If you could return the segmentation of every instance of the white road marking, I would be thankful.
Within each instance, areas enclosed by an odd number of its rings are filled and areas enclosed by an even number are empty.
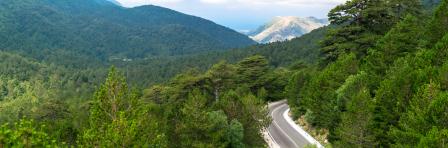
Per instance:
[[[281,148],[279,144],[275,141],[274,137],[270,134],[269,129],[268,127],[264,132],[265,138],[269,138],[268,139],[264,139],[269,143],[269,147],[272,148]],[[266,137],[267,136],[269,137]]]
[[[273,120],[275,126],[279,128],[277,129],[280,129],[280,133],[281,132],[297,147],[299,147],[295,141],[281,128],[275,120]],[[282,105],[281,105],[273,110],[271,114],[272,117],[274,117],[273,114],[275,112],[283,106],[285,105],[286,104]],[[275,142],[275,139],[274,140]]]

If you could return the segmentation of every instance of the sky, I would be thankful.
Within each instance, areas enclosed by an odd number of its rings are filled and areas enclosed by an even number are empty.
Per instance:
[[[266,23],[277,16],[293,16],[304,17],[313,16],[317,18],[326,18],[327,13],[335,6],[343,3],[348,0],[116,0],[126,7],[132,7],[151,4],[168,8],[184,13],[204,18],[212,21],[216,23],[233,29],[238,31],[253,30]]]

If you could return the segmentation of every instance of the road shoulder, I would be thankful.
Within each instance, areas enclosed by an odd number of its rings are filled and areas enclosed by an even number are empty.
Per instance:
[[[325,148],[322,145],[309,134],[293,121],[293,120],[289,115],[289,113],[290,109],[288,109],[283,113],[283,117],[290,125],[292,127],[305,138],[308,142],[313,144],[317,146],[319,148]]]

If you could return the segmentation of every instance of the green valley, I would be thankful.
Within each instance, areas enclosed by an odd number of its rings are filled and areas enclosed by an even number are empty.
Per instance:
[[[321,143],[326,147],[447,147],[448,133],[448,0],[349,0],[333,8],[328,14],[331,24],[291,40],[266,44],[257,44],[247,36],[204,19],[154,5],[126,8],[105,0],[1,0],[0,8],[0,147],[122,147],[249,148],[268,147],[265,133],[274,123],[269,103],[286,100],[292,118],[308,125],[307,129],[323,131],[324,139]]]

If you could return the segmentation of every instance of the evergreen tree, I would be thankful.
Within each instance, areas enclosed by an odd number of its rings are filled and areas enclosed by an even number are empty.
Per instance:
[[[243,141],[244,135],[244,128],[242,124],[236,120],[233,120],[230,122],[229,133],[228,132],[230,144],[229,146],[232,148],[244,148],[245,146]]]
[[[436,44],[435,44],[434,48],[434,52],[438,53],[433,57],[433,61],[435,65],[439,65],[439,66],[444,64],[445,61],[446,63],[446,59],[448,56],[448,34],[447,34]]]
[[[216,100],[219,100],[221,93],[225,91],[234,86],[235,80],[236,70],[234,66],[226,63],[224,62],[220,62],[212,67],[207,73],[205,76],[209,78],[211,83],[211,87],[213,87],[213,92]]]
[[[268,62],[265,57],[256,55],[258,56],[255,56],[249,57],[239,62],[237,65],[238,82],[241,84],[246,84],[250,88],[252,92],[256,94],[256,92],[265,84],[265,80],[261,78],[266,74],[269,69],[268,64]]]
[[[337,90],[338,96],[338,101],[341,105],[341,121],[335,131],[336,139],[339,139],[335,143],[337,147],[374,147],[375,145],[374,137],[370,132],[368,127],[372,116],[371,109],[373,104],[372,101],[373,101],[367,86],[367,74],[364,72],[360,72],[359,74],[355,75],[349,77],[344,84]]]
[[[26,148],[39,147],[56,147],[63,146],[63,144],[58,145],[56,140],[51,138],[49,134],[44,131],[45,127],[43,124],[39,128],[36,123],[32,120],[20,120],[19,122],[16,122],[12,125],[6,124],[0,125],[0,147],[22,147]]]
[[[304,98],[304,105],[310,112],[313,117],[308,119],[314,119],[313,121],[309,121],[310,123],[319,127],[325,128],[332,129],[336,126],[339,120],[339,113],[340,113],[338,104],[336,91],[345,81],[347,77],[353,74],[356,74],[358,70],[358,62],[354,54],[340,56],[339,60],[329,66],[321,72],[315,75],[306,86],[303,87],[302,95]]]
[[[434,53],[430,50],[423,50],[418,52],[414,55],[410,55],[405,58],[397,60],[388,72],[387,76],[381,83],[374,98],[376,99],[374,111],[372,126],[377,141],[379,141],[381,146],[385,146],[391,144],[391,138],[384,134],[388,132],[392,126],[396,126],[401,115],[405,112],[409,105],[409,102],[420,86],[430,82],[428,81],[436,77],[435,68],[432,64],[432,57],[434,57]]]
[[[339,56],[346,53],[351,52],[355,53],[359,59],[360,59],[367,55],[367,49],[374,47],[377,40],[387,32],[394,25],[408,14],[415,15],[419,14],[421,6],[418,0],[394,0],[390,1],[384,0],[351,0],[343,4],[338,6],[330,11],[328,15],[332,24],[340,27],[330,31],[322,42],[322,47],[321,52],[323,56],[322,64],[325,65],[338,59]]]
[[[439,97],[440,93],[438,85],[433,83],[422,86],[418,92],[411,101],[408,111],[400,118],[399,125],[391,130],[389,134],[394,140],[397,146],[416,146],[420,142],[420,138],[428,132],[432,130],[431,124],[428,120],[428,106],[432,103],[433,99]]]
[[[289,105],[294,116],[298,117],[304,115],[306,112],[306,101],[304,97],[302,95],[304,90],[303,89],[307,84],[312,77],[314,70],[309,68],[308,68],[297,71],[291,77],[289,82],[285,89],[286,96],[288,101],[288,105]]]
[[[448,100],[446,92],[441,92],[439,86],[432,82],[429,84],[424,86],[411,102],[410,108],[403,117],[400,121],[398,127],[393,129],[389,134],[394,137],[395,143],[396,146],[403,147],[415,146],[420,147],[446,147],[448,138],[447,131],[448,126],[446,123],[446,104]]]
[[[242,125],[241,129],[244,129],[244,133],[238,133],[237,137],[238,136],[243,136],[242,141],[246,147],[259,147],[264,146],[264,141],[262,136],[259,130],[267,127],[270,122],[268,115],[268,111],[262,100],[258,98],[251,94],[250,90],[243,91],[241,89],[236,91],[230,91],[226,92],[221,100],[217,106],[223,110],[229,118],[229,120],[233,120],[230,125],[234,124],[233,126],[239,126],[238,124]],[[243,94],[239,93],[243,92]],[[235,128],[237,127],[230,127]]]
[[[258,91],[263,90],[267,91],[265,97],[262,97],[258,96],[258,97],[268,101],[275,101],[285,99],[286,95],[284,90],[287,85],[290,78],[291,72],[288,70],[284,68],[279,68],[265,74],[261,79],[265,81],[262,88]]]
[[[245,96],[242,96],[241,101],[243,107],[241,111],[241,115],[239,119],[237,120],[240,121],[244,126],[244,141],[247,145],[247,147],[263,147],[265,144],[262,134],[260,130],[268,127],[270,122],[268,115],[269,111],[268,111],[267,107],[262,100],[249,93]]]
[[[196,90],[190,94],[185,104],[181,111],[182,115],[182,119],[176,131],[180,136],[181,143],[181,147],[211,147],[213,143],[212,144],[208,134],[207,128],[209,127],[208,122],[206,106],[207,100],[198,90]]]
[[[448,28],[445,26],[448,26],[448,1],[446,0],[440,0],[442,1],[440,5],[438,6],[430,23],[430,27],[429,31],[430,37],[430,43],[434,44],[438,42],[441,38],[445,36],[446,33],[448,33]]]
[[[181,147],[223,147],[221,148],[230,147],[244,147],[243,138],[244,130],[241,123],[240,123],[235,119],[229,124],[227,116],[223,111],[207,111],[206,103],[206,98],[202,95],[196,89],[189,97],[182,110],[182,119],[176,130],[177,133],[180,134],[181,140]]]
[[[403,57],[420,49],[424,47],[425,42],[424,38],[424,28],[425,24],[419,20],[420,19],[411,15],[408,15],[404,20],[400,22],[396,25],[383,37],[379,40],[375,47],[369,50],[369,54],[365,60],[365,64],[369,68],[368,71],[374,73],[369,73],[372,75],[384,76],[388,66],[392,64],[398,58]]]
[[[127,147],[135,146],[154,147],[166,147],[164,135],[160,133],[154,134],[150,134],[157,131],[149,131],[148,129],[156,129],[159,127],[148,127],[142,125],[149,125],[144,123],[152,121],[146,119],[147,113],[144,109],[139,107],[140,103],[137,94],[129,90],[123,76],[113,68],[111,68],[107,80],[98,90],[95,94],[90,111],[89,126],[80,137],[80,142],[79,144],[87,146],[112,147],[114,146]]]

